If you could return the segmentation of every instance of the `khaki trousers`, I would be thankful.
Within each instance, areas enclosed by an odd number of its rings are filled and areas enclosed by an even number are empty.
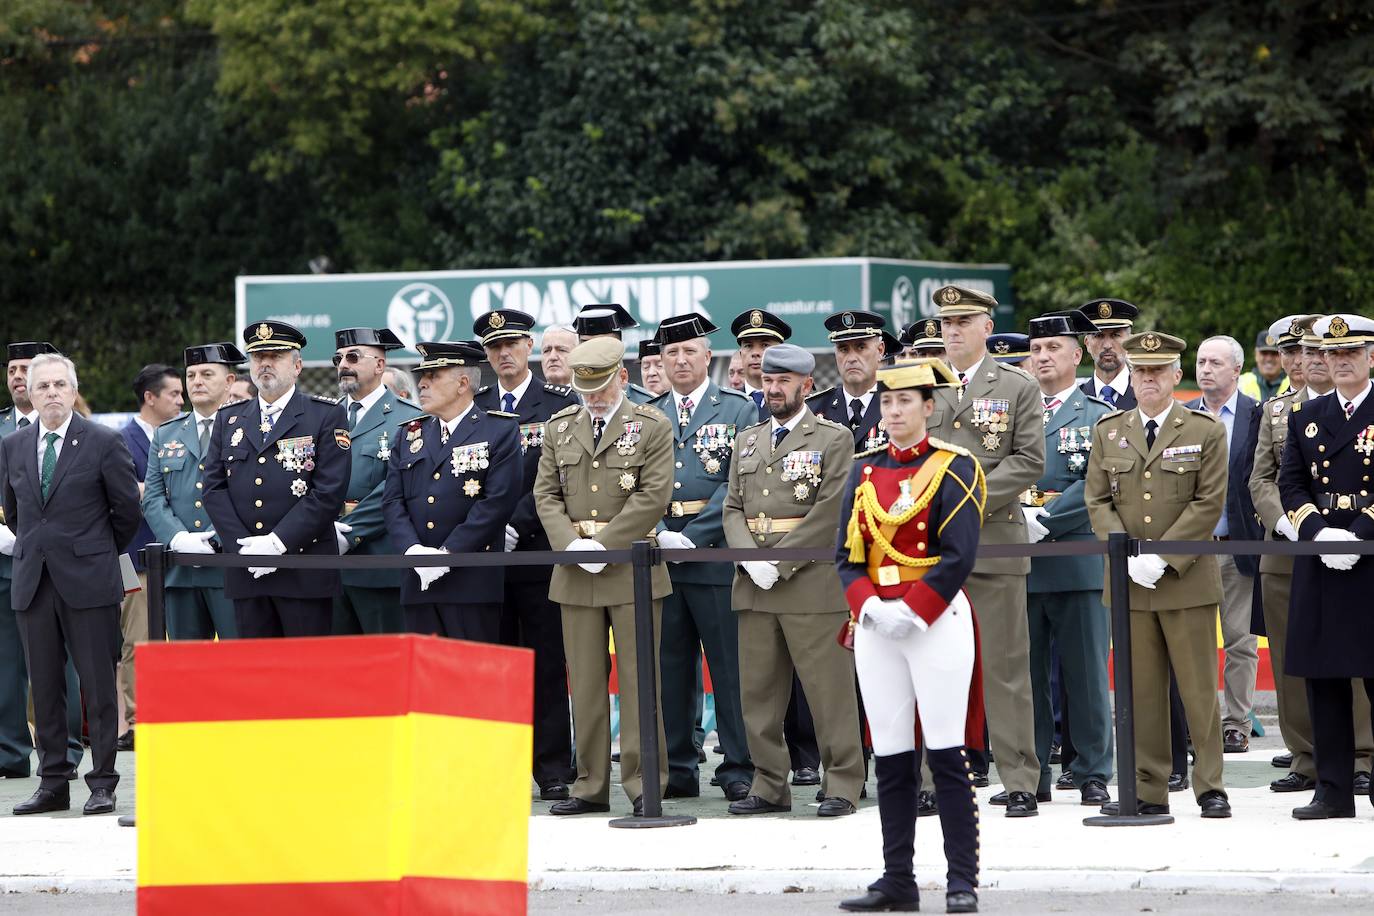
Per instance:
[[[1036,792],[1040,776],[1040,768],[1035,749],[1034,706],[1029,665],[1029,637],[1026,598],[1026,577],[1022,575],[985,574],[975,571],[964,585],[978,622],[987,726],[999,778],[1007,791]]]
[[[614,635],[620,703],[621,784],[631,802],[642,795],[637,671],[639,660],[635,641],[634,604],[605,607],[561,605],[564,645],[571,687],[578,773],[570,795],[592,803],[609,804],[611,776],[608,631]],[[661,715],[657,717],[660,787],[666,787],[668,767]],[[653,601],[655,644],[650,661],[657,663],[663,601]]]
[[[854,656],[836,642],[836,635],[849,615],[847,611],[779,614],[741,610],[738,614],[740,692],[749,752],[755,768],[751,793],[773,804],[791,805],[789,777],[791,758],[784,739],[783,724],[790,699],[794,671],[800,680],[812,714],[826,780],[826,793],[857,804],[865,775],[856,702]]]
[[[138,579],[143,588],[126,596],[121,607],[120,626],[122,637],[122,647],[118,675],[118,684],[127,727],[132,728],[136,723],[136,706],[134,652],[136,643],[149,640],[147,596],[147,572],[138,572]]]
[[[1222,638],[1224,650],[1222,724],[1223,730],[1236,729],[1248,738],[1252,727],[1249,717],[1252,711],[1258,665],[1258,638],[1251,633],[1253,592],[1253,578],[1240,573],[1232,556],[1222,555],[1217,557],[1223,592],[1220,610]]]
[[[1139,801],[1154,804],[1168,804],[1168,779],[1172,765],[1169,692],[1169,671],[1172,664],[1194,745],[1193,787],[1196,798],[1211,790],[1225,791],[1222,782],[1222,744],[1217,685],[1215,638],[1218,611],[1215,605],[1194,608],[1130,612],[1132,648],[1137,781]]]

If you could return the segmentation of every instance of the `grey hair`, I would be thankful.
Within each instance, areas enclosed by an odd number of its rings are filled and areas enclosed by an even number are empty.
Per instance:
[[[34,371],[40,367],[52,364],[60,364],[65,367],[68,380],[74,391],[79,390],[76,368],[72,360],[60,354],[44,353],[34,357],[27,368],[26,383],[29,389],[33,390],[33,379]]]
[[[414,397],[417,389],[416,383],[412,374],[407,370],[397,366],[388,365],[385,371],[394,373],[396,386],[404,390],[405,394],[403,396],[409,398]]]
[[[474,391],[480,386],[481,378],[481,371],[479,367],[473,366],[462,366],[460,367],[454,367],[458,374],[467,378],[471,387]]]
[[[551,325],[546,328],[541,335],[541,344],[542,338],[550,332],[565,332],[577,336],[577,331],[573,326],[564,324]]]
[[[1204,345],[1209,342],[1218,341],[1225,343],[1230,351],[1233,365],[1238,368],[1242,368],[1244,364],[1244,350],[1242,346],[1235,338],[1225,335],[1215,335],[1202,341]]]

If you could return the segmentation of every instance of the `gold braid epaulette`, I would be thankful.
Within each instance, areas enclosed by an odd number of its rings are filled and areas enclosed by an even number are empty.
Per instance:
[[[864,563],[866,551],[862,532],[865,522],[873,537],[874,548],[897,564],[914,568],[931,566],[939,561],[939,556],[921,557],[910,557],[897,550],[880,531],[881,526],[899,527],[927,508],[937,492],[944,477],[957,454],[951,451],[935,450],[927,461],[937,463],[927,485],[910,506],[900,513],[890,513],[879,503],[875,486],[867,479],[857,488],[846,538],[850,562]]]

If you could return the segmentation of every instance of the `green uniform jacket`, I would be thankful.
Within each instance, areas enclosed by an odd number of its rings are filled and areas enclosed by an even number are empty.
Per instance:
[[[388,537],[382,510],[382,499],[390,453],[402,437],[398,436],[399,426],[424,414],[415,404],[397,397],[388,388],[379,400],[359,416],[357,427],[350,431],[351,472],[342,521],[353,528],[348,537],[352,544],[349,553],[355,555],[393,554],[397,552]],[[359,570],[346,567],[341,572],[343,585],[371,588],[399,588],[404,570]],[[348,401],[345,397],[340,403],[347,409]]]
[[[1146,435],[1138,409],[1108,414],[1095,427],[1085,495],[1094,530],[1103,540],[1112,532],[1125,532],[1133,537],[1152,540],[1210,540],[1224,508],[1228,476],[1228,448],[1224,425],[1211,416],[1174,403],[1165,417],[1152,448],[1146,447]],[[1169,610],[1219,604],[1222,586],[1215,556],[1182,554],[1161,555],[1169,567],[1151,590],[1130,582],[1130,606],[1132,610]],[[1110,575],[1105,577],[1104,603],[1110,603]],[[1142,553],[1150,553],[1149,544],[1141,544]]]
[[[143,515],[157,542],[168,545],[176,534],[183,532],[200,533],[214,528],[203,503],[203,457],[200,453],[196,415],[192,412],[183,414],[157,427],[150,445],[144,492],[141,503]],[[167,568],[165,587],[224,587],[224,573],[222,568],[179,566]]]
[[[1282,538],[1275,531],[1278,520],[1286,514],[1283,509],[1278,484],[1278,473],[1287,439],[1288,418],[1294,404],[1305,403],[1312,395],[1306,387],[1295,392],[1289,392],[1279,395],[1262,405],[1253,470],[1249,485],[1256,513],[1264,530],[1266,541]],[[1292,576],[1294,561],[1293,556],[1273,555],[1261,555],[1259,563],[1259,572]]]
[[[579,536],[591,537],[609,549],[628,549],[633,541],[648,538],[662,518],[673,491],[673,442],[667,419],[657,409],[625,400],[608,420],[599,443],[594,443],[591,414],[582,406],[569,407],[554,414],[548,422],[534,490],[536,508],[553,550],[563,550]],[[633,603],[633,572],[629,563],[611,565],[594,575],[573,564],[556,566],[551,579],[550,600],[566,605],[605,607]],[[653,598],[661,598],[672,592],[666,565],[659,563],[653,570]],[[609,523],[594,534],[580,536],[573,523],[590,522]]]
[[[771,444],[771,422],[758,424],[738,433],[723,510],[723,524],[728,547],[833,548],[847,481],[853,462],[853,436],[847,427],[815,416],[810,409],[804,408],[800,420],[775,451]],[[767,590],[759,589],[741,568],[735,575],[731,601],[735,608],[772,613],[834,613],[848,610],[836,566],[828,561],[778,561],[779,581]],[[761,517],[769,519],[804,519],[789,532],[751,532],[747,521]]]

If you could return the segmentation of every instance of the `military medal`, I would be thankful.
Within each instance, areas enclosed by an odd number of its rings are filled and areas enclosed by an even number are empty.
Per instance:
[[[519,428],[520,434],[522,455],[532,448],[542,448],[545,435],[545,424],[541,422],[522,424]]]
[[[736,430],[734,424],[705,424],[698,429],[694,439],[693,448],[707,473],[713,475],[719,474],[724,466],[733,447]]]
[[[259,424],[259,429],[261,433],[266,434],[270,432],[272,428],[272,424],[268,420],[264,420]]]
[[[1367,457],[1374,453],[1374,424],[1367,427],[1358,434],[1354,447],[1358,451],[1362,453]]]
[[[805,483],[798,483],[793,490],[795,500],[799,502],[804,501],[810,496],[810,487]]]
[[[385,430],[380,435],[378,441],[378,451],[377,456],[380,461],[389,461],[391,451],[388,439]]]
[[[236,429],[230,441],[230,446],[238,446],[242,441],[244,437],[244,430],[241,428]]]
[[[907,478],[899,481],[899,495],[889,508],[889,512],[895,515],[899,515],[910,509],[914,504],[914,498],[911,491],[911,482],[912,478]],[[866,474],[868,470],[866,467]]]
[[[636,478],[634,474],[628,471],[621,474],[618,481],[622,491],[629,492],[633,491],[636,483]]]
[[[712,475],[720,473],[721,468],[721,464],[719,460],[715,458],[709,458],[704,462],[704,466],[707,472]]]
[[[466,496],[470,498],[476,498],[481,490],[481,483],[475,479],[467,479],[463,485],[463,491]]]
[[[285,438],[277,441],[278,451],[275,459],[287,470],[297,472],[313,469],[315,448],[312,436]]]
[[[1306,437],[1313,438],[1317,435],[1318,428],[1316,423],[1309,423],[1304,430]]]
[[[489,447],[487,442],[481,442],[456,447],[451,454],[451,468],[453,476],[459,477],[473,471],[486,470],[489,466]]]
[[[1116,440],[1118,432],[1114,427],[1113,429],[1109,430],[1107,436],[1108,440],[1111,441]]]
[[[308,492],[308,486],[302,478],[297,478],[291,483],[290,488],[292,495],[298,498],[302,497]]]
[[[410,441],[409,451],[413,454],[418,453],[423,446],[423,439],[417,438]]]
[[[641,440],[642,421],[626,421],[624,425],[624,432],[613,442],[619,456],[626,457],[634,454],[636,445]]]
[[[233,424],[237,423],[238,419],[239,419],[237,415],[233,415],[228,418],[228,423]]]
[[[557,433],[562,433],[566,431],[568,427],[568,421],[565,421],[560,422],[557,428]]]
[[[990,431],[985,434],[982,441],[983,447],[989,451],[994,451],[1000,448],[1001,442],[1000,436],[995,432]]]

